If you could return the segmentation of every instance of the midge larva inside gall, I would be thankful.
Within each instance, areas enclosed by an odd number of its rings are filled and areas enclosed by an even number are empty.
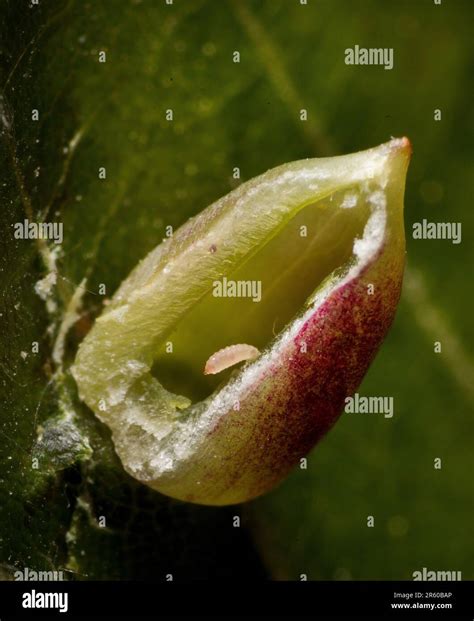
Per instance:
[[[219,373],[223,370],[245,360],[252,360],[258,357],[260,353],[256,347],[246,344],[234,344],[217,351],[212,355],[210,357],[206,363],[204,370],[204,374],[215,374]]]

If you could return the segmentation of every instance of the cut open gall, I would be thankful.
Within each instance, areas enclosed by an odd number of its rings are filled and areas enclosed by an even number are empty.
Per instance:
[[[345,398],[356,390],[394,318],[402,281],[405,251],[403,200],[406,173],[411,151],[410,142],[403,137],[369,150],[345,156],[297,161],[276,168],[242,185],[204,210],[151,252],[125,280],[80,347],[72,370],[82,398],[111,430],[116,450],[126,470],[135,478],[169,496],[196,503],[222,505],[246,501],[272,489],[325,434],[343,410]],[[203,374],[204,363],[215,353],[237,342],[259,349],[257,357],[216,374]]]

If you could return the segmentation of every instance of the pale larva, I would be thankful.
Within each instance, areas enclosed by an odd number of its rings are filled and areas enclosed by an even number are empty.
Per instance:
[[[216,374],[227,368],[245,360],[252,360],[259,356],[260,352],[256,347],[246,344],[234,344],[219,350],[209,357],[204,368],[204,374]]]

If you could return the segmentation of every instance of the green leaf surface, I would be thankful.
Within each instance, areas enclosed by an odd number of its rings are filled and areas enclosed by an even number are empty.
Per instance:
[[[0,6],[1,51],[0,147],[1,169],[1,410],[0,561],[6,575],[26,566],[35,569],[66,568],[76,577],[165,579],[167,572],[186,578],[263,575],[262,562],[271,576],[285,578],[409,578],[419,568],[463,571],[463,579],[472,578],[473,452],[474,363],[467,344],[473,340],[471,279],[473,217],[469,199],[474,193],[472,144],[473,118],[468,94],[474,49],[468,21],[473,9],[468,0],[399,2],[308,0],[307,6],[291,0],[175,0],[172,5],[152,0],[49,1],[3,0]],[[308,469],[297,471],[272,494],[243,508],[210,509],[173,502],[129,479],[115,457],[107,430],[79,400],[67,370],[91,322],[134,265],[166,235],[166,225],[174,229],[239,183],[232,175],[237,166],[243,181],[290,160],[352,152],[388,140],[391,135],[409,135],[415,149],[406,189],[407,270],[401,304],[391,332],[359,392],[394,397],[395,414],[390,420],[378,415],[345,415],[308,460]],[[45,244],[13,238],[13,223],[46,217],[64,224],[64,241],[57,259],[58,279],[47,304],[34,291],[55,256]],[[394,48],[394,70],[344,65],[344,49],[355,45]],[[462,223],[463,243],[411,239],[411,224],[422,219]],[[256,556],[246,528],[233,529],[232,515],[244,514],[261,558]],[[434,354],[433,342],[442,341],[442,353]],[[375,528],[366,527],[369,514],[375,517]],[[442,470],[432,467],[436,457],[442,458]],[[308,121],[300,121],[300,109],[307,109]],[[442,109],[442,121],[433,120],[437,108]],[[240,51],[240,63],[233,63],[233,51]],[[39,342],[39,354],[32,353],[32,342]],[[173,109],[173,122],[165,120],[168,109]],[[99,179],[100,167],[106,167],[106,179]],[[106,516],[106,529],[99,526],[100,516]]]

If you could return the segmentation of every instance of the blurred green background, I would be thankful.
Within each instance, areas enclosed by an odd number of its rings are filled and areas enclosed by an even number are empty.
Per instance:
[[[1,258],[2,314],[0,456],[0,568],[7,579],[16,568],[68,569],[72,578],[143,578],[163,580],[168,572],[178,579],[214,578],[343,579],[410,579],[418,569],[462,571],[463,579],[474,579],[473,420],[474,385],[472,308],[473,228],[473,4],[468,0],[338,0],[221,0],[150,0],[40,1],[1,0]],[[72,381],[47,386],[51,371],[50,317],[32,287],[44,273],[35,244],[13,239],[11,224],[31,215],[63,221],[65,238],[59,263],[58,313],[60,319],[76,285],[87,276],[84,313],[67,340],[67,362],[103,302],[97,292],[102,282],[110,295],[139,259],[162,240],[167,224],[175,228],[234,187],[233,168],[240,167],[242,181],[294,159],[352,152],[385,142],[392,136],[408,135],[414,148],[406,189],[407,273],[396,322],[359,391],[361,395],[394,396],[395,417],[344,415],[308,459],[308,470],[296,470],[277,490],[245,506],[216,509],[181,504],[144,488],[124,474],[112,450],[108,432],[77,399]],[[422,219],[462,223],[462,243],[411,239],[411,224]],[[355,46],[394,48],[394,70],[376,66],[345,66],[344,49]],[[20,351],[31,352],[31,341],[40,341],[40,354],[21,357]],[[233,515],[242,516],[242,529],[232,528]],[[107,167],[107,180],[97,178],[100,166]],[[39,122],[31,121],[31,109],[39,109]],[[40,456],[40,469],[31,468],[34,456]],[[100,515],[106,515],[107,529],[98,526]],[[442,342],[442,353],[434,353],[434,341]],[[367,516],[375,516],[375,527],[367,528]],[[300,121],[300,109],[307,109],[308,121]],[[38,424],[43,428],[43,441],[37,442]],[[441,121],[434,121],[434,109],[441,109]],[[442,469],[434,469],[434,459],[442,458]],[[167,109],[173,109],[173,122],[166,121]],[[99,63],[100,51],[106,51],[106,63]],[[240,52],[240,63],[233,63],[233,52]]]

